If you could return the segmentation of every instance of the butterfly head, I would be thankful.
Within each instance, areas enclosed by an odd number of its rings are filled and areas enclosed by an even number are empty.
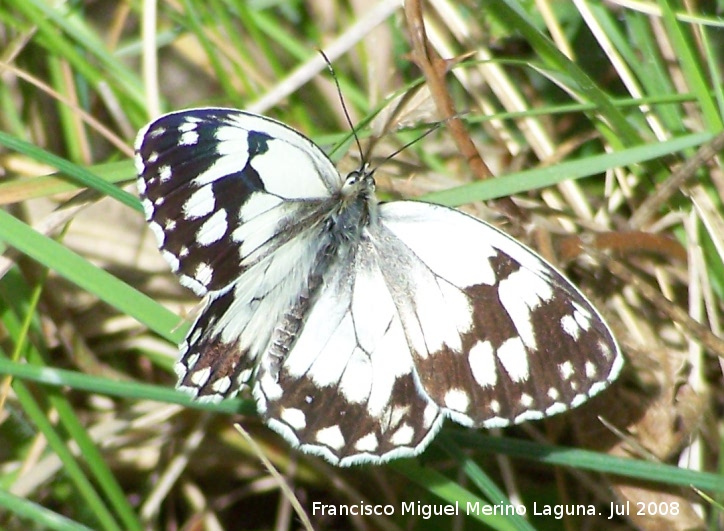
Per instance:
[[[350,172],[345,178],[339,192],[337,207],[333,209],[328,221],[330,227],[334,227],[333,232],[339,238],[350,241],[357,241],[361,234],[363,227],[376,220],[377,216],[377,201],[374,193],[375,189],[375,182],[373,177],[374,171],[370,169],[368,164],[364,164],[360,169]]]
[[[369,164],[365,163],[362,167],[347,174],[341,189],[341,194],[344,199],[351,199],[361,197],[367,198],[373,195],[375,188],[374,173],[374,169],[370,169]]]

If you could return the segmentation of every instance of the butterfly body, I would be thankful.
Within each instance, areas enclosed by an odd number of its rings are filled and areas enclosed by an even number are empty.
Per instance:
[[[183,284],[206,298],[206,305],[185,339],[176,368],[181,388],[201,400],[221,400],[248,386],[266,423],[296,447],[342,466],[418,454],[428,445],[446,417],[472,427],[497,427],[554,414],[579,405],[614,379],[623,363],[616,343],[600,315],[574,286],[539,256],[488,224],[450,208],[411,201],[376,203],[373,174],[365,167],[343,178],[321,150],[301,134],[274,120],[231,109],[195,109],[163,116],[141,131],[136,147],[140,191],[147,218],[161,251]]]

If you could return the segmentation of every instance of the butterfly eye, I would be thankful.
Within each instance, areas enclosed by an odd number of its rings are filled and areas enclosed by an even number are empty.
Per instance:
[[[345,186],[347,187],[355,185],[359,180],[361,175],[359,171],[353,171],[348,174],[346,179],[345,182]]]
[[[345,196],[350,196],[357,190],[360,180],[362,173],[356,170],[349,173],[345,179],[344,183],[341,189],[342,194]]]

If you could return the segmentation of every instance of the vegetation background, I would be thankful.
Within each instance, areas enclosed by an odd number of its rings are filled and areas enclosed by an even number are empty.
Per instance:
[[[0,9],[0,345],[0,525],[4,529],[412,529],[721,529],[724,487],[721,311],[724,292],[722,190],[724,6],[721,1],[537,0],[368,2],[184,0],[88,1],[3,0]],[[262,112],[298,128],[330,152],[343,170],[360,165],[339,95],[317,48],[329,54],[354,126],[375,164],[449,115],[458,116],[382,165],[376,175],[382,198],[413,197],[466,208],[534,247],[559,266],[594,300],[615,330],[628,360],[623,375],[611,389],[572,413],[490,434],[448,424],[423,456],[382,466],[341,469],[293,451],[262,424],[245,396],[215,406],[195,404],[173,389],[172,363],[197,301],[169,274],[145,226],[133,183],[132,144],[137,130],[161,112],[202,105],[222,105]],[[314,501],[337,506],[391,504],[395,515],[333,516],[312,511]],[[525,504],[527,517],[465,514],[466,503]],[[401,503],[460,504],[460,515],[430,517],[401,512]],[[596,514],[557,517],[533,515],[533,506],[591,507]],[[621,511],[627,514],[608,520],[612,502]],[[253,444],[233,428],[242,424]],[[499,177],[488,179],[482,161]]]

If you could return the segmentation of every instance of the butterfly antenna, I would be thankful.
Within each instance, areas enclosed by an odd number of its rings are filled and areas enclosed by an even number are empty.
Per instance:
[[[327,65],[336,87],[345,117],[349,125],[353,135],[362,161],[364,161],[365,157],[355,128],[353,124],[345,102],[337,76],[330,60],[322,49],[318,49],[318,51],[325,61]]]
[[[430,129],[429,129],[422,134],[405,144],[386,157],[378,166],[378,167],[382,165],[392,159],[401,152],[409,147],[414,144],[423,139],[441,127],[447,120],[435,123]]]
[[[429,129],[422,134],[415,138],[398,149],[386,157],[377,167],[378,167],[387,162],[393,158],[405,149],[423,139],[444,125],[451,120],[468,114],[468,111],[464,111],[455,114],[447,118],[436,123]]]

